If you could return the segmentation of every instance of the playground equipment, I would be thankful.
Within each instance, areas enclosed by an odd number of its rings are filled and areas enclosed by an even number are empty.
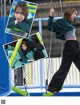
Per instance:
[[[33,63],[27,66],[27,64],[26,67],[27,67],[26,72],[27,84],[28,82],[27,86],[28,84],[28,90],[34,89],[35,90],[40,88],[42,92],[38,92],[38,93],[36,92],[30,93],[30,96],[39,96],[44,95],[42,94],[46,91],[44,90],[45,88],[45,81],[47,76],[46,74],[48,66],[49,58],[45,58],[47,59],[43,59],[39,61]],[[74,65],[73,63],[70,69],[70,71],[68,75],[66,81],[65,79],[65,83],[63,87],[63,88],[60,93],[56,94],[56,96],[69,96],[67,95],[72,96],[74,95],[75,96],[79,96],[80,94],[78,90],[80,88],[79,81],[80,81],[79,74],[76,67]],[[60,65],[61,61],[61,57],[52,57],[52,54],[51,56],[51,63],[52,65],[49,72],[49,76],[48,81],[50,82],[52,76],[56,71]],[[43,29],[41,27],[44,21],[45,22],[49,19],[47,18],[38,18],[40,19],[35,19],[34,22],[38,22],[42,24],[39,24],[39,29]],[[43,33],[41,33],[41,34],[44,39],[44,34],[42,30],[38,30]],[[57,17],[53,19],[56,20],[62,17]],[[54,47],[59,48],[57,44],[56,46],[54,43]],[[24,89],[23,86],[19,86],[19,88]],[[13,93],[10,95],[14,95],[16,93]],[[77,17],[79,20],[80,16]],[[44,41],[46,42],[46,37]],[[54,39],[51,40],[55,40],[55,36]],[[16,95],[18,95],[17,92]],[[53,45],[52,48],[53,50]],[[53,52],[54,54],[54,49]],[[30,78],[31,76],[31,80]],[[75,91],[74,89],[75,87]],[[69,89],[69,93],[68,91]],[[76,91],[77,89],[77,93]]]
[[[28,94],[27,89],[26,79],[24,77],[23,80],[25,91],[24,91],[19,88],[15,86],[12,87],[12,90],[16,92],[17,93],[18,93],[23,96],[29,96],[29,92]],[[16,74],[15,76],[15,80],[14,80],[16,84]],[[24,70],[23,69],[23,71],[24,71]]]
[[[12,68],[14,60],[16,56],[19,49],[22,42],[22,38],[20,39],[19,39],[16,45],[12,55],[9,61],[10,67]]]
[[[3,50],[2,45],[9,42],[13,40],[12,35],[9,35],[4,33],[5,31],[6,24],[8,17],[0,17],[0,24],[1,22],[0,27],[0,96],[8,92],[9,92],[10,88],[10,82],[9,84],[10,80],[9,82],[10,76],[10,75],[9,72],[10,74],[9,70],[9,66],[6,58],[4,57],[6,57]]]
[[[26,65],[26,77],[27,87],[28,91],[32,89],[36,90],[39,89],[41,90],[39,92],[35,91],[37,92],[32,91],[34,92],[29,92],[30,94],[30,96],[42,96],[45,91],[45,81],[47,77],[46,73],[47,71],[48,66],[49,58],[45,59],[43,59],[39,61],[37,61],[29,65]],[[65,81],[63,88],[63,90],[57,94],[55,95],[58,96],[80,96],[80,78],[79,74],[80,75],[77,69],[74,65],[73,63],[71,67],[71,68],[66,80]],[[60,41],[56,41],[55,37],[53,35],[52,41],[53,47],[52,45],[53,56],[51,53],[51,65],[52,65],[50,69],[49,74],[48,82],[50,82],[52,76],[56,71],[60,65],[61,61],[61,56],[59,56],[63,54],[61,54],[62,42]],[[0,84],[2,91],[1,95],[4,95],[2,94],[8,92],[9,94],[9,96],[19,96],[21,95],[15,92],[11,92],[10,94],[9,90],[10,86],[9,75],[9,67],[5,68],[7,66],[7,62],[5,65],[6,65],[4,68],[4,64],[2,67],[2,59],[1,62],[1,67],[0,65],[1,69],[0,68],[1,72],[0,74],[1,74],[0,78],[1,78]],[[39,18],[34,20],[34,23],[38,23],[38,25],[39,31],[44,40],[46,48],[48,49],[49,47],[49,43],[50,43],[49,38],[50,40],[50,33],[45,29],[43,29],[43,23],[47,22],[48,18]],[[24,85],[20,86],[18,86],[18,88],[24,90]],[[54,20],[56,20],[61,18],[63,17],[55,17]],[[2,58],[4,62],[6,60],[3,56]],[[0,35],[3,35],[4,36],[1,28],[1,33]],[[5,37],[4,38],[0,40],[3,41],[4,41]],[[6,90],[7,88],[7,91],[4,91],[4,86]],[[76,17],[79,19],[80,19],[80,16]],[[78,36],[79,41],[80,41],[80,37]],[[1,81],[4,80],[5,80],[5,85],[4,82]],[[5,43],[7,43],[5,42],[3,43],[1,43],[1,45]],[[5,18],[3,17],[4,19],[2,20],[5,20]],[[8,42],[10,41],[12,40],[8,40]],[[68,91],[66,90],[71,89]],[[10,35],[9,37],[11,38]],[[5,74],[5,79],[4,77]],[[48,40],[49,42],[48,44]],[[56,51],[55,49],[56,47]],[[38,30],[37,31],[38,33]],[[2,57],[2,54],[1,55]]]
[[[48,63],[49,59],[47,58],[45,59],[43,59],[39,61],[37,61],[27,66],[26,64],[26,76],[27,88],[28,90],[35,89],[40,89],[40,92],[36,93],[38,92],[31,93],[29,92],[32,97],[34,95],[35,96],[39,95],[38,96],[44,95],[42,94],[46,91],[44,90],[45,88],[46,72],[48,65]],[[5,56],[4,52],[1,52],[1,56],[6,66],[5,67],[2,63],[2,60],[0,64],[1,64],[1,69],[0,69],[1,71],[0,76],[1,74],[0,79],[1,77],[0,81],[1,79],[0,86],[1,86],[0,90],[4,92],[1,93],[6,93],[6,89],[8,93],[9,95],[10,85],[9,74],[10,72],[8,64],[6,59]],[[67,78],[63,87],[63,90],[67,88],[67,89],[69,88],[73,89],[71,88],[76,88],[77,91],[77,87],[79,89],[80,87],[79,82],[80,84],[79,75],[79,74],[76,67],[72,64],[71,70],[70,73]],[[49,76],[49,82],[53,74],[58,68],[60,64],[61,60],[61,58],[59,57],[54,58],[56,57],[52,58],[51,57],[51,61],[53,66],[52,65],[53,71],[53,73],[50,69]],[[4,29],[2,32],[2,28],[1,31],[0,30],[2,36],[1,41],[1,47],[4,44],[8,42],[11,42],[12,40],[12,36],[9,35],[9,38],[8,37],[8,35],[3,33]],[[76,95],[74,96],[79,96],[80,94],[79,92],[68,92],[64,91],[66,92],[61,92],[55,95],[58,96],[67,96],[65,95],[69,96],[67,95],[71,96]],[[46,21],[49,19],[47,18],[41,18],[39,19],[35,19],[34,22],[37,22],[41,21],[41,23]],[[10,96],[15,95],[13,96],[18,95],[20,94],[12,92],[10,95]],[[23,86],[18,86],[18,88],[19,88],[23,90],[24,90],[24,86],[22,85]],[[2,21],[2,20],[6,20],[6,18],[4,17],[2,18],[1,19],[1,23]],[[55,19],[55,20],[60,18],[58,17],[56,18]],[[4,80],[5,80],[5,85],[4,82],[1,81]],[[39,29],[41,29],[41,26],[39,26]],[[80,16],[78,16],[78,20],[80,17]],[[43,30],[39,30],[40,32]],[[1,50],[2,51],[3,51],[2,47]],[[5,23],[5,22],[6,21],[2,22]],[[7,36],[8,39],[6,39]],[[2,39],[3,37],[3,41]],[[5,74],[5,78],[4,76]],[[4,87],[5,89],[3,89]],[[42,33],[41,34],[42,36]],[[57,45],[56,46],[57,48]],[[5,79],[2,79],[3,78]]]
[[[42,89],[42,91],[45,87],[46,73],[46,72],[48,65],[47,66],[48,62],[49,59],[47,58],[48,59],[43,59],[39,61],[37,61],[27,66],[26,64],[26,66],[27,70],[26,68],[27,87],[28,91],[30,89]],[[5,57],[5,55],[3,51],[2,46],[2,45],[8,42],[11,42],[12,40],[12,36],[6,34],[5,35],[3,31],[5,30],[2,28],[1,27],[1,31],[0,31],[2,36],[1,39],[1,45],[0,43],[1,48],[0,46],[2,52],[1,53],[1,59],[2,59],[0,64],[1,69],[0,69],[1,71],[0,76],[1,74],[0,79],[1,77],[0,81],[1,79],[0,84],[0,91],[2,91],[0,95],[2,95],[4,93],[8,92],[9,95],[10,85],[10,81],[9,77],[10,79],[9,75],[11,75],[9,71],[10,71],[9,68],[9,66]],[[63,90],[66,88],[68,89],[69,88],[76,88],[77,91],[77,87],[79,89],[80,87],[79,82],[80,84],[79,75],[79,74],[76,67],[73,65],[72,65],[70,73],[67,78],[64,85]],[[56,57],[52,58],[51,57],[53,68],[53,72],[50,71],[49,74],[49,82],[53,74],[58,68],[60,64],[61,60],[61,58],[60,57],[54,58]],[[79,96],[80,94],[79,92],[68,92],[64,91],[66,92],[61,92],[56,95],[57,96],[67,96],[65,95],[69,96],[67,95],[73,96],[73,95],[77,96],[75,95]],[[36,96],[36,95],[40,96],[46,91],[44,91],[40,92],[30,93],[31,96],[34,96],[32,95]],[[34,22],[42,21],[41,22],[41,23],[46,21],[49,19],[47,18],[41,18],[43,19],[39,18],[41,19],[35,19]],[[6,17],[2,17],[1,19],[0,17],[0,20],[3,24],[4,22],[3,26],[5,29]],[[10,96],[15,95],[13,96],[18,95],[20,94],[12,92],[10,95]],[[21,89],[24,90],[24,86],[22,85],[23,86],[17,86]],[[3,66],[5,65],[1,62],[3,61],[2,60],[6,62],[4,62],[6,66]],[[5,80],[5,85],[4,82],[1,81],[4,80]],[[55,20],[60,18],[58,17],[59,18],[55,18]],[[80,16],[78,16],[78,18],[79,20]],[[41,29],[41,26],[40,27],[39,29]],[[41,32],[43,30],[40,30],[40,31]],[[31,77],[32,79],[29,78]],[[36,72],[36,76],[35,74]],[[41,34],[42,36],[42,33]],[[30,82],[31,81],[33,82]]]

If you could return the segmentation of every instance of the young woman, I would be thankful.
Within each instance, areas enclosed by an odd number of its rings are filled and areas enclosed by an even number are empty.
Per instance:
[[[32,62],[36,60],[40,59],[44,57],[44,53],[43,55],[42,50],[45,48],[37,42],[32,40],[31,42],[29,39],[23,38],[21,46],[19,50],[19,53],[21,57],[23,64],[26,63]]]
[[[45,95],[44,93],[44,96],[51,96],[60,91],[67,75],[68,73],[72,62],[74,62],[74,63],[79,70],[80,72],[80,55],[79,44],[77,40],[76,33],[75,35],[76,30],[75,26],[73,24],[76,20],[77,12],[75,8],[67,8],[65,12],[64,11],[64,16],[63,18],[58,20],[55,22],[53,22],[54,14],[55,11],[52,7],[50,10],[50,14],[48,22],[48,30],[51,31],[55,32],[56,34],[56,38],[60,39],[65,40],[65,44],[63,52],[63,56],[60,68],[59,69],[54,75],[52,78],[48,87],[48,91]]]
[[[15,8],[14,15],[14,16],[10,18],[8,24],[7,28],[12,28],[10,29],[14,28],[18,28],[25,32],[29,33],[32,21],[32,19],[28,20],[27,18],[28,14],[28,8],[25,2],[21,2],[17,4]]]
[[[30,62],[34,61],[34,54],[33,50],[34,48],[32,44],[29,40],[24,38],[22,41],[21,48],[20,46],[19,53],[21,57],[23,65],[24,64],[26,63],[26,64]]]

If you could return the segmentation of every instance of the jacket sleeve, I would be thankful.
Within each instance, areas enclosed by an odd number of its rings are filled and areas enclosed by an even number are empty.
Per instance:
[[[53,22],[53,18],[55,17],[49,16],[47,29],[50,31],[55,32],[57,31],[57,27],[56,22]]]
[[[31,27],[32,21],[32,19],[29,20],[25,21],[27,22],[19,22],[16,27],[21,29],[22,30],[28,33],[29,33]]]
[[[23,63],[27,63],[28,60],[27,59],[24,55],[20,47],[19,52],[19,53],[21,57]]]
[[[7,28],[14,28],[15,26],[15,21],[13,17],[9,18],[9,19],[8,23]]]

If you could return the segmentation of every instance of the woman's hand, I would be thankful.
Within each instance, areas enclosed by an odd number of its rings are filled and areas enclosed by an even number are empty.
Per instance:
[[[55,11],[54,8],[51,8],[50,11],[50,16],[54,16]]]
[[[17,19],[16,21],[15,19],[15,25],[19,24],[18,23]]]

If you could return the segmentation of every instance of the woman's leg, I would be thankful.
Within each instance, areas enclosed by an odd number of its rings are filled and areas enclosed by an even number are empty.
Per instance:
[[[80,72],[80,52],[79,50],[76,56],[73,61],[76,66]]]
[[[73,46],[70,45],[71,43],[69,45],[68,41],[65,45],[65,47],[63,53],[63,57],[61,65],[59,69],[54,75],[55,76],[53,76],[48,88],[48,91],[52,92],[57,91],[57,92],[61,90],[59,89],[61,89],[65,79],[67,75],[70,68],[72,62],[74,58]]]

